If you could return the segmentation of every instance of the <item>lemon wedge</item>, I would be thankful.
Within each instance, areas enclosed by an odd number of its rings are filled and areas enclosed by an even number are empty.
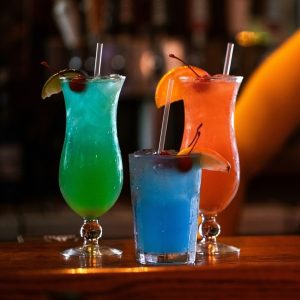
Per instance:
[[[204,169],[214,171],[218,171],[228,173],[230,172],[231,166],[229,162],[220,154],[216,151],[212,149],[203,147],[203,148],[197,150],[197,152],[192,152],[195,154],[200,154],[200,162],[199,162],[203,170]],[[185,148],[178,152],[177,155],[188,155],[191,153],[193,145],[189,147]]]

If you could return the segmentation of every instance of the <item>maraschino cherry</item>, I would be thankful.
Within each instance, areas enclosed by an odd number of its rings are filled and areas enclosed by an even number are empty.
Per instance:
[[[69,85],[71,89],[72,90],[76,92],[81,92],[85,89],[86,85],[86,79],[83,75],[79,75],[75,77],[70,80]]]
[[[207,83],[210,81],[211,77],[210,75],[200,75],[195,71],[193,67],[185,62],[185,61],[178,57],[173,54],[169,54],[169,57],[174,58],[178,60],[184,64],[186,66],[196,75],[196,79],[193,85],[193,88],[199,91],[207,90],[208,86],[206,83]]]
[[[182,156],[177,162],[177,169],[182,172],[186,172],[190,170],[192,168],[193,162],[190,156]],[[188,147],[190,148],[190,151],[186,154],[188,155],[191,153],[197,143],[199,139],[201,134],[200,130],[203,125],[202,123],[197,127],[195,135]],[[180,158],[180,155],[179,156]]]

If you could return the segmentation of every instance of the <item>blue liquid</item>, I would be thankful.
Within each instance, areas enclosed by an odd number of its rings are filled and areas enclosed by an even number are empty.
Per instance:
[[[196,244],[199,201],[199,196],[201,172],[197,159],[193,159],[193,165],[191,169],[185,172],[178,170],[178,160],[176,156],[167,156],[147,155],[149,156],[130,157],[131,187],[132,198],[135,221],[135,237],[138,251],[142,253],[151,253],[155,254],[170,253],[184,253],[193,250]]]

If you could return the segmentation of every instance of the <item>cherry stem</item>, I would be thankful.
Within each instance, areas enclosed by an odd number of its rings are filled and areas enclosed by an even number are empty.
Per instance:
[[[200,78],[201,76],[193,69],[191,65],[188,64],[184,61],[178,57],[173,54],[169,54],[169,57],[174,58],[178,60],[188,67],[196,76]]]
[[[59,70],[49,65],[47,61],[41,61],[43,62],[39,63],[48,69],[55,73],[57,73]]]
[[[200,123],[196,130],[195,136],[194,137],[191,142],[188,146],[189,147],[191,147],[192,145],[192,147],[189,152],[189,154],[192,152],[200,137],[201,133],[201,131],[200,130],[203,125],[203,123]]]

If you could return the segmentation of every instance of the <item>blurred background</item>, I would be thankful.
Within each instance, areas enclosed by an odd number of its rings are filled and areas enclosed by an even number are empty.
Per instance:
[[[65,129],[65,111],[61,93],[43,101],[40,96],[42,85],[53,72],[40,65],[40,61],[47,61],[53,69],[79,68],[93,74],[96,41],[104,42],[101,74],[118,73],[128,76],[120,97],[118,113],[118,134],[123,157],[125,178],[122,194],[116,206],[103,217],[104,237],[132,237],[132,224],[129,189],[127,157],[129,153],[142,148],[157,147],[162,113],[154,107],[154,91],[159,78],[178,63],[168,57],[168,53],[174,53],[191,64],[199,66],[211,74],[222,73],[227,41],[236,43],[231,73],[244,76],[244,84],[255,68],[267,55],[300,26],[300,0],[294,0],[151,0],[12,0],[0,2],[0,227],[0,240],[14,240],[19,237],[58,234],[78,233],[82,220],[66,206],[58,188],[58,167]],[[288,140],[284,150],[266,170],[252,180],[247,191],[247,198],[243,208],[239,234],[285,234],[300,233],[300,204],[299,200],[300,158],[300,130]],[[179,149],[183,122],[183,104],[179,102],[172,105],[167,137],[167,147]]]

